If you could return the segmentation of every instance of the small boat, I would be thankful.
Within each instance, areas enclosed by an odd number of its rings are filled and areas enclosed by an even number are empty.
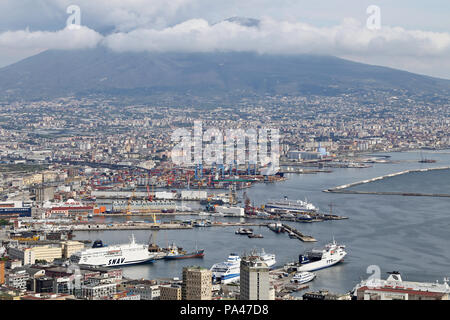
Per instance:
[[[249,228],[240,228],[234,233],[236,234],[245,235],[249,235],[253,234],[253,229]]]
[[[202,258],[204,255],[204,249],[196,250],[192,252],[187,252],[182,250],[182,248],[178,248],[175,244],[172,244],[172,246],[169,246],[167,255],[163,257],[165,258],[163,259],[170,260],[186,259],[191,258]]]
[[[264,238],[262,234],[252,234],[254,233],[250,234],[249,233],[248,238]]]
[[[198,221],[195,221],[193,224],[194,227],[209,227],[211,226],[211,222],[206,220],[202,220]]]
[[[297,272],[291,280],[292,283],[301,284],[303,284],[312,281],[316,276],[316,274],[311,272],[299,272],[298,274]]]

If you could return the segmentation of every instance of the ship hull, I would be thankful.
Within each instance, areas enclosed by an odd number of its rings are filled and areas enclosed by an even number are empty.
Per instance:
[[[192,258],[203,258],[204,256],[204,251],[201,251],[197,252],[185,254],[170,256],[165,256],[164,259],[169,260],[189,259]]]
[[[322,261],[317,261],[301,265],[297,270],[303,272],[310,272],[319,270],[334,266],[342,261],[343,261],[345,254],[342,258],[335,260],[329,262],[321,260]]]

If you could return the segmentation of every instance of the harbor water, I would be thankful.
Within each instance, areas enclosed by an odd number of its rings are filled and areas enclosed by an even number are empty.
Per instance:
[[[298,240],[289,238],[285,233],[277,234],[264,227],[253,227],[255,233],[261,233],[265,238],[253,239],[235,234],[236,227],[218,227],[196,228],[189,230],[75,232],[76,239],[102,239],[105,244],[125,243],[133,232],[138,242],[147,243],[151,234],[161,247],[174,242],[189,252],[196,247],[205,249],[205,258],[168,261],[157,261],[152,264],[130,266],[123,268],[125,277],[140,279],[181,277],[182,266],[197,265],[209,268],[215,263],[226,260],[230,252],[241,254],[255,248],[264,248],[267,253],[276,253],[278,267],[298,259],[298,255],[309,249],[321,247],[335,238],[338,243],[345,244],[348,254],[344,262],[334,267],[317,271],[317,278],[309,284],[311,289],[328,289],[333,292],[341,293],[348,292],[361,280],[371,276],[365,272],[370,265],[380,266],[382,279],[390,271],[400,271],[405,279],[413,281],[442,281],[444,277],[450,276],[450,249],[449,244],[450,214],[450,198],[418,197],[383,195],[346,194],[324,193],[323,190],[337,186],[406,170],[450,166],[450,151],[426,152],[427,158],[436,159],[437,163],[419,163],[419,152],[405,152],[387,153],[390,163],[376,163],[370,168],[336,168],[330,173],[306,174],[302,175],[290,174],[287,180],[279,183],[257,184],[245,191],[255,205],[265,204],[269,199],[279,199],[285,196],[291,199],[306,199],[319,207],[322,212],[329,213],[331,203],[334,214],[346,216],[348,220],[307,223],[288,222],[300,231],[317,239],[317,243],[303,243]],[[445,171],[433,171],[408,174],[363,185],[372,191],[390,191],[450,193],[450,170]],[[213,220],[234,221],[240,218],[223,218],[207,217]],[[151,218],[133,217],[128,219],[152,221]],[[123,220],[128,218],[110,218],[94,218],[105,221],[112,219]],[[190,219],[184,215],[178,219]]]

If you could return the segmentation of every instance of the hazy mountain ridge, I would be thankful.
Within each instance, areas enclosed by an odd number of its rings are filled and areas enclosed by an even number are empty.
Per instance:
[[[324,95],[331,95],[360,90],[406,90],[412,93],[418,92],[429,94],[450,92],[450,81],[438,79],[383,67],[367,65],[327,56],[297,55],[263,55],[248,52],[206,53],[117,53],[104,48],[73,51],[47,51],[4,68],[0,69],[0,98],[19,99],[33,99],[48,98],[76,94],[91,94],[100,93],[126,95],[140,94],[151,95],[156,93],[173,94],[181,94],[188,93],[202,96],[235,95],[246,96],[270,94],[303,95],[315,94]]]

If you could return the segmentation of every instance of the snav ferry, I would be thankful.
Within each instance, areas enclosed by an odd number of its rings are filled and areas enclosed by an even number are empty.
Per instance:
[[[149,262],[153,262],[156,255],[155,253],[149,251],[148,245],[135,243],[135,239],[133,234],[128,244],[120,244],[108,246],[98,245],[96,247],[85,249],[75,253],[70,257],[70,261],[82,265],[105,266],[119,266],[143,263]]]
[[[299,263],[300,265],[297,269],[297,271],[302,272],[309,272],[333,266],[338,263],[342,261],[347,254],[344,245],[338,245],[333,239],[332,243],[326,245],[323,249],[317,250],[314,249],[304,254],[299,256]]]

